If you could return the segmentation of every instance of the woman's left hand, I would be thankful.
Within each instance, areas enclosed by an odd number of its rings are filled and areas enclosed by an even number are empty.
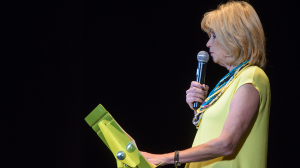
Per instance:
[[[159,164],[162,165],[160,166],[166,165],[166,160],[164,156],[164,154],[153,154],[145,152],[140,151],[140,152],[148,162],[152,164],[157,165]],[[161,163],[163,164],[161,164],[159,163]],[[165,163],[163,163],[162,162],[163,162]]]

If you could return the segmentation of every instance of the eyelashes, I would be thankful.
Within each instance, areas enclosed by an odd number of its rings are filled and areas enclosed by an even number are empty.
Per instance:
[[[213,32],[211,32],[211,34],[210,39],[212,37],[214,40],[216,38],[216,34]]]

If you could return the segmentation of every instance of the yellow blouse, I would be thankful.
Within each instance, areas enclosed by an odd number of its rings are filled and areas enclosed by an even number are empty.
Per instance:
[[[230,103],[237,89],[244,84],[250,83],[259,91],[260,97],[260,101],[259,112],[255,116],[248,129],[243,136],[233,154],[229,156],[221,157],[206,161],[200,162],[187,163],[185,168],[263,168],[267,166],[268,131],[271,95],[269,80],[263,70],[256,66],[250,66],[243,71],[235,80],[217,101],[204,112],[201,122],[192,146],[194,147],[207,142],[220,136],[229,111]]]

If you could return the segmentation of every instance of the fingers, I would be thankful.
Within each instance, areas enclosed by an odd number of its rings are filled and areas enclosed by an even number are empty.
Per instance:
[[[147,154],[149,153],[141,151],[140,152],[143,156],[146,160],[148,156]]]
[[[204,84],[201,84],[195,81],[192,81],[191,84],[190,89],[195,87],[196,88],[203,89],[201,90],[205,91],[205,95],[207,95],[209,88],[209,86]]]
[[[193,103],[196,102],[203,103],[204,102],[204,98],[194,97],[187,95],[186,100],[186,101],[192,110],[193,108]]]
[[[140,150],[140,152],[147,161],[147,162],[152,163],[152,164],[157,165],[165,161],[163,155],[157,154],[153,154],[145,152],[141,152]]]
[[[203,85],[202,85],[199,83],[195,81],[192,81],[191,84],[190,88],[197,87],[195,88],[203,89]]]
[[[209,86],[204,84],[201,84],[195,81],[192,81],[190,87],[190,88],[194,87],[205,90],[206,91],[210,90],[209,89]]]
[[[199,102],[201,105],[203,102],[203,100],[201,99],[190,99],[192,100],[187,100],[187,102],[189,106],[192,110],[196,110],[193,108],[193,103],[195,102]]]
[[[147,161],[151,158],[151,154],[146,152],[140,151],[140,152]]]
[[[198,94],[206,95],[207,93],[207,91],[194,87],[189,89],[186,91],[186,94],[191,94],[189,93]]]
[[[192,110],[194,110],[193,108],[193,104],[194,102],[198,102],[202,104],[204,101],[206,99],[209,88],[207,85],[198,83],[199,82],[192,81],[191,84],[190,88],[186,91],[186,101]]]
[[[191,92],[193,93],[188,93],[186,96],[186,101],[192,110],[194,110],[193,108],[193,104],[194,102],[198,102],[202,104],[204,101],[206,97],[207,96],[203,95],[203,93]],[[203,92],[202,89],[201,92]]]
[[[198,92],[193,92],[187,93],[186,98],[198,98],[204,100],[206,98],[205,93],[205,92],[201,90]]]
[[[209,86],[204,84],[203,83],[204,91],[208,92],[209,88]]]

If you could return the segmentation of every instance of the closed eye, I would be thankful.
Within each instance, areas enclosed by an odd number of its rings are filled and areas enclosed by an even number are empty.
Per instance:
[[[214,32],[212,34],[214,35],[212,36],[214,40],[216,37],[216,36]]]

